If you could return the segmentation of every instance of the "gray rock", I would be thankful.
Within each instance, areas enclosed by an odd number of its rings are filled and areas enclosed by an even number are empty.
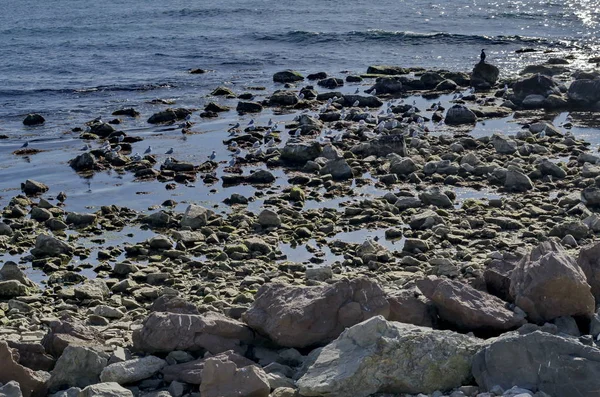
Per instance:
[[[188,109],[180,108],[167,108],[169,109],[155,113],[146,121],[151,124],[170,123],[180,120],[182,120],[192,113],[192,111]]]
[[[533,189],[533,184],[528,176],[518,171],[514,170],[510,170],[506,172],[504,183],[504,189],[511,192],[524,192]]]
[[[336,338],[346,328],[373,316],[381,314],[387,316],[389,312],[389,305],[382,290],[375,282],[365,279],[355,279],[350,281],[346,280],[339,281],[335,284],[311,287],[303,287],[272,283],[263,285],[256,294],[255,300],[249,310],[244,313],[243,319],[252,329],[270,338],[279,345],[289,347],[305,347],[328,342]],[[318,317],[313,313],[319,313]]]
[[[452,200],[443,192],[437,187],[434,187],[420,194],[419,197],[422,202],[427,205],[432,205],[443,208],[447,208],[453,206]]]
[[[107,382],[103,383],[100,383],[93,385],[88,386],[80,392],[77,397],[134,397],[134,394],[129,390],[121,386],[117,383],[113,382]]]
[[[66,221],[67,224],[72,224],[76,226],[86,226],[92,224],[96,221],[97,217],[95,214],[71,212],[67,214]]]
[[[189,227],[194,230],[202,227],[207,225],[209,219],[214,213],[210,210],[198,205],[190,204],[186,209],[186,210],[181,221],[181,227]]]
[[[69,165],[76,171],[84,171],[93,170],[96,166],[97,161],[95,156],[89,152],[81,154],[70,160]]]
[[[137,382],[151,377],[167,365],[166,361],[154,356],[146,356],[146,357],[129,360],[112,364],[103,369],[100,375],[100,380],[103,382],[115,382],[119,384],[127,384]]]
[[[585,275],[574,259],[566,253],[558,242],[548,241],[539,245],[519,261],[511,276],[510,294],[514,298],[515,304],[525,311],[532,322],[540,322],[549,321],[560,316],[585,316],[590,318],[594,312],[595,302]]]
[[[326,175],[330,174],[335,180],[345,180],[353,178],[352,168],[350,167],[345,159],[339,159],[337,160],[331,160],[326,163],[320,171],[321,175]]]
[[[35,248],[31,250],[31,254],[37,257],[54,256],[58,256],[62,254],[68,255],[72,255],[74,251],[73,247],[67,243],[53,236],[42,234],[37,236],[35,244]]]
[[[22,271],[16,263],[11,261],[6,261],[0,270],[0,281],[6,281],[15,280],[19,282],[29,288],[37,288],[36,284],[31,280],[27,277],[23,270]]]
[[[220,397],[227,396],[250,397],[268,397],[270,392],[269,382],[266,374],[260,367],[253,365],[238,368],[236,363],[221,357],[213,357],[206,360],[204,367],[201,373],[202,381],[200,388],[201,397]]]
[[[16,280],[10,280],[8,281],[0,281],[0,298],[6,299],[7,298],[12,298],[27,295],[29,291],[27,287],[18,281]]]
[[[299,97],[294,91],[276,90],[269,99],[269,106],[293,106],[299,102]]]
[[[474,68],[471,75],[471,86],[479,88],[487,88],[491,87],[495,85],[498,79],[500,71],[497,67],[491,64],[483,62],[478,62]]]
[[[444,122],[449,125],[472,124],[476,123],[478,117],[472,111],[465,106],[457,104],[453,106],[447,111]]]
[[[497,153],[502,154],[514,154],[517,150],[517,145],[516,141],[512,140],[501,134],[493,134],[491,141]]]
[[[315,141],[310,142],[302,142],[300,143],[288,142],[284,147],[281,154],[281,159],[293,163],[298,163],[303,164],[309,161],[314,160],[321,155],[322,149],[321,145]]]
[[[21,189],[25,194],[29,196],[36,195],[47,192],[49,189],[49,187],[43,183],[28,179],[23,183],[21,183]]]
[[[195,315],[174,313],[154,312],[145,319],[142,328],[135,330],[132,337],[134,346],[137,350],[149,353],[170,352],[175,350],[198,351],[205,349],[214,354],[230,350],[245,353],[245,348],[242,344],[251,342],[254,338],[253,332],[242,323],[219,314],[210,312],[202,315]]]
[[[259,214],[258,219],[259,224],[264,227],[277,227],[281,226],[281,220],[278,214],[274,211],[266,209]]]
[[[347,329],[339,338],[322,349],[308,370],[297,382],[301,396],[346,396],[365,397],[377,392],[394,393],[432,393],[437,390],[448,390],[459,386],[468,381],[473,357],[483,344],[482,340],[448,331],[439,331],[407,324],[388,322],[381,316],[377,316]]]
[[[381,77],[376,79],[375,85],[371,87],[371,90],[376,90],[376,94],[395,94],[403,92],[404,88],[402,83],[402,79],[397,77]]]
[[[384,157],[394,153],[400,156],[404,157],[408,156],[404,134],[392,134],[390,135],[384,135],[374,139],[369,142],[365,142],[357,145],[351,148],[351,152],[358,155],[367,156],[373,155],[379,157]]]
[[[166,382],[177,381],[194,385],[198,385],[202,383],[202,371],[205,365],[206,359],[192,360],[190,361],[168,366],[162,369],[162,373]],[[224,361],[225,360],[233,362],[240,368],[255,364],[254,362],[230,350],[216,355],[212,356]]]
[[[543,107],[546,101],[546,97],[542,95],[540,95],[533,94],[525,97],[522,102],[523,107],[531,109],[538,109]]]
[[[169,237],[161,235],[157,235],[153,237],[151,237],[148,241],[148,245],[153,249],[165,250],[172,249],[174,245],[174,243]]]
[[[98,383],[100,374],[107,364],[107,357],[90,348],[79,346],[67,346],[63,353],[58,359],[54,368],[51,372],[51,377],[48,386],[50,390],[56,390],[66,386],[83,388],[92,384]]]
[[[298,72],[291,70],[287,70],[279,72],[278,72],[273,75],[273,81],[279,83],[290,83],[304,80],[304,77]]]
[[[15,381],[10,381],[0,387],[0,396],[3,397],[23,397],[23,395],[20,388],[19,383]]]
[[[258,113],[262,111],[263,107],[260,103],[256,102],[244,101],[239,101],[236,107],[236,111],[239,113]]]
[[[13,234],[13,232],[12,228],[8,225],[0,221],[0,236],[9,236]]]
[[[398,156],[394,156],[391,161],[390,168],[390,172],[395,174],[402,175],[407,175],[412,173],[418,170],[419,168],[411,158],[403,158]]]
[[[569,101],[573,102],[579,105],[588,106],[596,104],[600,99],[600,81],[596,80],[581,79],[573,81],[569,87],[567,94]]]
[[[566,338],[539,331],[523,335],[508,334],[495,340],[491,344],[480,351],[474,358],[472,371],[478,385],[484,390],[490,390],[493,386],[498,385],[505,389],[511,388],[515,384],[527,389],[547,393],[552,396],[575,396],[588,397],[597,396],[600,385],[600,349],[583,345],[575,339]]]

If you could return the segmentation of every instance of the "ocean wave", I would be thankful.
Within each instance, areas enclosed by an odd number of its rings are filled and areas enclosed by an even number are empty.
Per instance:
[[[171,88],[177,88],[175,84],[171,83],[162,83],[160,84],[145,84],[115,85],[105,85],[93,87],[72,88],[52,89],[45,88],[39,89],[0,89],[0,97],[14,97],[41,94],[43,95],[62,94],[81,94],[103,92],[123,92],[146,91]]]
[[[481,44],[506,45],[510,44],[531,45],[554,45],[565,46],[564,42],[541,38],[516,35],[508,36],[496,36],[474,35],[456,34],[443,32],[427,33],[419,33],[407,31],[369,30],[364,31],[332,32],[318,32],[295,30],[293,31],[256,36],[256,40],[269,41],[278,41],[287,43],[308,44],[329,43],[386,41],[392,43],[397,43],[407,45],[440,44],[464,45],[471,44]]]

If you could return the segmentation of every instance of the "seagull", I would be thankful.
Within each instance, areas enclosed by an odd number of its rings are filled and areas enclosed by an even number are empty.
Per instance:
[[[87,151],[91,149],[90,145],[89,144],[85,144],[82,148],[81,151]]]
[[[174,153],[174,150],[175,149],[171,148],[166,152],[164,153],[169,155]]]
[[[255,120],[253,119],[251,119],[248,124],[248,127],[253,126],[255,122]]]
[[[210,156],[208,156],[210,160],[211,161],[215,160],[216,156],[216,151],[213,150]]]
[[[301,128],[299,128],[294,132],[293,136],[297,138],[300,137],[301,133]]]
[[[117,153],[123,148],[119,145],[118,145],[114,147],[111,151],[114,153]]]
[[[152,147],[150,146],[145,150],[144,154],[150,154],[152,151]]]
[[[238,145],[237,141],[233,141],[230,143],[230,147],[233,148],[237,148],[238,146]]]
[[[131,160],[135,162],[141,161],[142,158],[140,154],[136,152],[132,157],[131,155]]]
[[[272,119],[269,119],[267,126],[270,127],[274,124],[273,123]]]
[[[233,157],[229,162],[229,167],[234,167],[236,163],[236,157]]]
[[[439,105],[438,104],[434,104],[432,108],[432,111],[435,112],[439,109]]]
[[[341,134],[336,135],[333,140],[333,141],[337,143],[337,142],[341,142],[343,138],[343,133],[339,133]]]
[[[256,143],[255,141],[252,147],[253,148],[255,149],[260,147],[260,141],[256,141]]]
[[[239,148],[237,148],[235,152],[231,155],[235,156],[239,156],[241,153],[241,149]]]
[[[240,124],[239,122],[237,123],[229,129],[229,131],[240,128]]]
[[[377,93],[376,89],[373,89],[371,93],[371,95],[375,96]]]
[[[105,141],[101,147],[100,148],[100,149],[105,151],[110,149],[111,147],[110,143],[107,141]]]
[[[29,141],[27,141],[20,147],[23,148],[27,148],[29,145]]]
[[[359,88],[357,88],[354,93],[355,94],[359,94],[360,91]]]
[[[120,135],[117,137],[117,141],[120,143],[124,141],[124,135]]]
[[[360,103],[357,99],[353,104],[353,107],[358,107]]]
[[[271,147],[275,145],[275,142],[273,138],[267,142],[266,145],[267,147]]]
[[[299,97],[299,100],[303,100],[305,96],[304,93],[300,93],[298,97]]]

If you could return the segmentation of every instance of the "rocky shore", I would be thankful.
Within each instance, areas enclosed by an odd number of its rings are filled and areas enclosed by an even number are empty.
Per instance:
[[[107,202],[96,212],[68,211],[69,194],[29,178],[3,209],[0,225],[0,337],[0,396],[199,396],[203,397],[416,396],[454,397],[597,396],[600,389],[600,314],[596,313],[600,292],[600,244],[595,241],[600,228],[600,154],[570,129],[597,127],[600,108],[600,72],[575,70],[566,59],[550,58],[546,64],[529,66],[516,78],[503,78],[495,66],[482,62],[466,73],[375,65],[361,75],[316,73],[305,76],[290,70],[274,74],[275,92],[255,87],[243,92],[216,86],[205,109],[165,107],[147,116],[132,108],[115,109],[112,121],[94,120],[73,130],[86,144],[66,165],[86,179],[109,171],[163,184],[165,190],[227,188],[226,211],[190,200],[181,211],[174,200],[156,203],[152,210],[141,211]],[[231,113],[239,115],[219,136],[226,154],[178,161],[176,149],[163,154],[142,146],[144,138],[122,128],[131,119],[147,118],[147,123],[191,135],[200,133],[193,116],[212,121]],[[474,127],[503,120],[496,133],[474,137]],[[29,126],[46,122],[42,115],[29,114],[23,123]],[[502,133],[508,123],[519,126],[517,134]],[[26,147],[15,151],[15,155],[38,155]],[[566,112],[570,118],[558,126],[553,121]],[[243,195],[249,185],[253,195]]]

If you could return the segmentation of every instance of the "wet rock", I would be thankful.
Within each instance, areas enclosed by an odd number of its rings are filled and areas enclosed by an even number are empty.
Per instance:
[[[110,124],[108,123],[98,122],[90,125],[90,130],[89,132],[94,135],[96,135],[102,138],[106,138],[108,137],[115,132],[115,128]]]
[[[543,107],[546,100],[546,99],[543,95],[531,94],[532,95],[528,95],[522,100],[522,104],[524,108],[531,109],[539,109]]]
[[[201,372],[202,382],[200,386],[200,392],[203,397],[217,397],[228,396],[251,397],[268,397],[270,392],[270,387],[266,373],[258,366],[252,365],[239,368],[235,362],[231,361],[224,357],[217,356],[207,359]]]
[[[471,365],[473,357],[483,344],[481,340],[448,331],[439,331],[407,324],[388,322],[381,316],[377,316],[354,326],[343,332],[338,339],[325,347],[316,355],[316,359],[305,374],[298,380],[299,394],[307,396],[325,396],[329,395],[365,397],[380,391],[396,394],[405,393],[432,393],[437,390],[448,390],[459,386],[466,382],[471,375]]]
[[[292,106],[298,103],[299,99],[295,92],[290,91],[277,90],[273,94],[269,99],[269,106]]]
[[[320,80],[324,79],[328,77],[326,72],[316,72],[318,73],[309,74],[307,77],[308,80]]]
[[[456,104],[452,106],[447,112],[445,117],[444,122],[449,125],[474,124],[477,120],[476,115],[469,109],[465,106]]]
[[[514,154],[517,150],[517,142],[507,137],[502,134],[493,134],[491,141],[493,146],[497,153],[502,154]]]
[[[92,153],[86,152],[76,157],[69,162],[70,166],[76,171],[84,171],[93,170],[96,166],[96,158]]]
[[[595,208],[600,207],[600,189],[596,187],[591,186],[584,189],[581,194],[581,198],[582,202],[584,202],[586,206]]]
[[[225,96],[231,98],[235,98],[236,96],[234,92],[230,89],[228,87],[220,86],[218,87],[212,91],[210,95],[215,96]]]
[[[368,67],[367,74],[391,75],[399,75],[411,73],[409,69],[397,66],[383,65],[373,65]]]
[[[524,192],[533,189],[533,184],[527,175],[515,170],[511,170],[506,172],[506,176],[504,184],[504,189],[511,192]]]
[[[289,347],[304,347],[328,342],[336,338],[344,329],[366,319],[379,314],[386,316],[389,314],[389,306],[380,287],[372,281],[364,279],[342,280],[332,285],[309,287],[300,287],[274,283],[263,285],[259,290],[251,307],[243,316],[244,321],[255,330],[267,336],[279,345]]]
[[[585,106],[583,107],[594,105],[600,100],[600,81],[596,80],[581,79],[573,81],[569,87],[567,94],[569,101],[579,106]]]
[[[23,270],[20,269],[16,263],[11,261],[6,261],[0,270],[0,281],[10,281],[12,280],[17,281],[28,288],[37,288],[36,284],[27,277]]]
[[[21,189],[26,195],[30,196],[34,196],[43,193],[47,192],[49,189],[49,187],[43,183],[28,179],[24,182],[26,183],[21,183]]]
[[[83,213],[69,212],[65,220],[67,224],[71,224],[77,226],[87,226],[96,222],[97,216],[94,214],[87,213]]]
[[[536,390],[554,396],[566,396],[575,395],[585,397],[596,396],[600,386],[600,352],[597,348],[583,345],[576,339],[562,337],[544,332],[537,331],[523,335],[508,334],[497,339],[479,352],[474,358],[472,371],[476,381],[482,390],[492,390],[496,385],[508,390],[515,384],[530,390]]]
[[[345,180],[353,178],[352,168],[350,167],[345,159],[339,159],[335,160],[331,160],[326,163],[320,171],[321,175],[331,175],[334,180]]]
[[[506,303],[494,296],[475,289],[461,282],[433,277],[417,281],[417,285],[424,295],[432,301],[442,319],[451,324],[459,330],[467,332],[472,331],[487,331],[501,332],[516,328],[526,323],[524,316],[509,310],[505,307]]]
[[[259,169],[249,175],[246,179],[247,182],[253,184],[269,184],[275,182],[276,178],[272,173],[268,171],[263,169]]]
[[[376,79],[376,83],[371,88],[371,92],[375,89],[377,94],[395,94],[403,92],[404,86],[403,88],[402,79],[395,77],[382,77]]]
[[[169,249],[173,248],[174,242],[168,237],[160,235],[158,235],[149,239],[148,242],[150,248],[155,249],[161,249],[159,250]]]
[[[243,101],[239,101],[236,107],[236,111],[239,113],[257,113],[262,111],[263,107],[260,103],[254,102]]]
[[[78,346],[68,346],[64,351],[57,361],[55,366],[51,373],[51,377],[48,386],[51,390],[57,390],[66,387],[78,387],[83,388],[92,384],[98,383],[100,374],[107,364],[107,356],[89,348]]]
[[[100,380],[103,382],[115,382],[119,384],[127,384],[137,382],[150,377],[158,372],[167,365],[166,361],[154,356],[146,356],[146,357],[129,360],[112,364],[103,369],[100,375]]]
[[[100,383],[86,387],[76,396],[79,397],[134,397],[134,394],[129,390],[121,386],[117,383],[113,382],[106,382],[104,383]]]
[[[489,88],[495,85],[498,79],[500,71],[497,67],[491,64],[483,62],[479,62],[474,68],[471,75],[471,86],[478,88]]]
[[[519,80],[513,84],[512,88],[516,97],[521,100],[530,95],[539,95],[544,97],[557,92],[558,86],[552,78],[542,75],[532,75]]]
[[[432,205],[443,208],[447,208],[453,206],[452,200],[443,192],[437,187],[434,187],[422,193],[418,196],[422,202],[427,205]]]
[[[423,85],[425,89],[434,89],[437,85],[443,81],[444,81],[444,79],[439,73],[435,72],[426,72],[421,75],[419,79]]]
[[[423,253],[429,251],[431,248],[430,244],[425,240],[413,238],[407,238],[403,247],[403,251],[414,253]]]
[[[230,350],[243,353],[245,349],[241,345],[252,341],[254,337],[252,331],[242,323],[219,314],[210,312],[203,315],[194,315],[158,312],[154,312],[145,319],[142,328],[134,331],[133,336],[133,342],[135,349],[146,353],[169,352],[176,350],[195,351],[205,349],[214,354]]]
[[[4,299],[17,297],[27,295],[29,291],[27,287],[16,280],[10,280],[8,281],[0,281],[0,298]]]
[[[28,114],[23,121],[23,124],[27,126],[31,126],[40,125],[45,123],[45,118],[39,114]]]
[[[291,70],[287,70],[279,72],[278,72],[273,75],[273,81],[277,83],[291,83],[304,80],[304,77],[298,72]]]
[[[566,171],[558,165],[547,159],[543,159],[539,164],[538,168],[540,172],[544,175],[549,175],[561,179],[565,178],[567,175]]]
[[[11,381],[15,381],[19,383],[21,391],[24,397],[42,397],[46,396],[47,389],[46,385],[51,375],[44,371],[34,371],[19,364],[18,361],[19,358],[16,350],[10,348],[6,342],[0,340],[0,363],[2,363],[2,368],[0,371],[0,383],[6,383]]]
[[[400,197],[396,202],[395,200],[394,206],[398,208],[400,210],[405,210],[411,208],[417,208],[423,206],[423,203],[419,198],[415,197]]]
[[[378,98],[374,96],[350,95],[343,95],[343,106],[348,107],[354,106],[354,105],[358,100],[358,106],[361,107],[374,107],[374,108],[382,106],[383,102]]]
[[[190,204],[186,209],[186,210],[181,221],[181,227],[188,227],[195,230],[207,225],[209,218],[215,213],[208,209],[198,205]]]
[[[182,108],[169,108],[165,110],[154,114],[149,118],[147,122],[151,124],[168,123],[173,122],[187,118],[192,112],[191,110]]]
[[[433,327],[435,322],[435,309],[429,300],[418,294],[413,290],[400,290],[389,294],[387,299],[390,306],[390,314],[388,320],[425,327]]]
[[[259,224],[264,227],[277,227],[281,226],[281,220],[278,214],[274,211],[266,209],[259,214],[258,219]]]
[[[293,163],[300,163],[302,164],[315,159],[321,155],[322,151],[321,145],[317,142],[313,141],[314,142],[306,142],[296,143],[288,142],[284,147],[281,154],[281,159]]]
[[[122,116],[137,117],[141,116],[139,112],[133,108],[122,108],[124,109],[120,109],[113,112],[112,115],[117,116]]]
[[[390,172],[399,175],[408,175],[418,170],[419,168],[415,163],[413,159],[409,158],[403,158],[399,156],[395,156],[391,158],[390,168]]]
[[[62,254],[68,255],[72,255],[74,250],[72,246],[65,242],[55,237],[49,235],[43,234],[39,234],[36,239],[35,246],[31,251],[32,255],[36,257],[51,257],[58,256]]]
[[[434,226],[439,225],[445,225],[445,222],[442,217],[435,212],[431,210],[427,210],[416,214],[411,217],[409,224],[411,229],[418,230],[423,230],[430,229]]]
[[[205,107],[204,110],[208,112],[214,112],[216,113],[229,111],[230,109],[229,107],[224,105],[213,102],[209,102]]]
[[[547,241],[539,245],[520,260],[512,273],[511,280],[510,292],[516,304],[527,313],[529,319],[534,322],[540,322],[549,321],[560,316],[584,316],[591,317],[594,312],[595,302],[584,272],[577,264],[574,258],[568,255],[558,243],[551,241]]]
[[[344,85],[344,81],[342,79],[331,77],[321,80],[319,80],[317,84],[322,87],[329,89],[333,89]]]
[[[8,225],[0,221],[0,236],[9,236],[13,234],[13,232],[12,228]]]
[[[34,207],[31,211],[30,214],[31,218],[39,222],[43,222],[49,219],[53,216],[51,212],[49,210],[42,208],[38,207]]]

